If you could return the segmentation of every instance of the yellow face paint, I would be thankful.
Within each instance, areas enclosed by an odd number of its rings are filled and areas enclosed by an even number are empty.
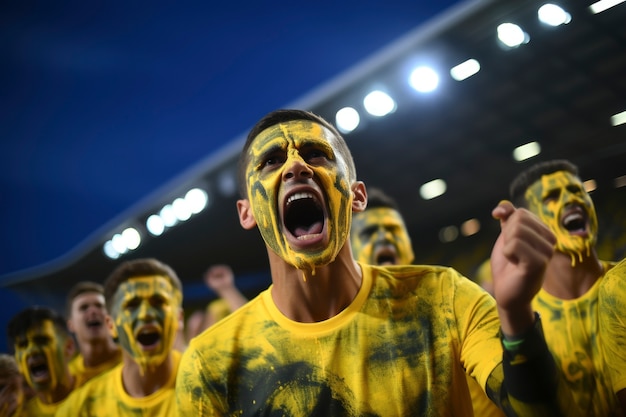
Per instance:
[[[586,191],[581,181],[570,173],[565,171],[559,171],[542,177],[530,186],[525,193],[525,198],[528,203],[529,210],[538,215],[556,236],[557,240],[556,250],[570,255],[572,260],[572,266],[589,256],[596,242],[598,226],[595,208],[589,195]],[[573,206],[580,207],[587,219],[584,229],[570,231],[564,226],[563,215]]]
[[[38,392],[51,392],[61,385],[69,386],[69,377],[66,371],[67,360],[65,356],[64,346],[67,339],[55,326],[51,320],[43,320],[39,325],[35,325],[25,331],[26,332],[15,339],[15,357],[21,372],[24,376],[29,386]]]
[[[247,189],[251,208],[261,234],[268,246],[284,260],[299,269],[315,271],[315,267],[325,265],[333,261],[344,244],[348,236],[352,214],[351,208],[352,196],[347,164],[338,150],[338,140],[330,130],[316,123],[308,121],[291,121],[270,127],[259,134],[250,145],[246,173]],[[297,212],[286,213],[289,209],[283,209],[283,186],[287,181],[288,171],[299,163],[312,173],[309,184],[315,184],[322,194],[319,210],[319,219],[315,220],[316,227],[309,225],[310,231],[301,234],[319,235],[323,233],[322,244],[297,246],[300,242],[295,236],[299,234],[289,230],[289,220],[285,220],[287,216],[294,218],[298,216]],[[302,243],[307,240],[301,237]]]
[[[412,264],[414,257],[409,235],[403,220],[399,213],[394,209],[386,207],[376,207],[354,214],[351,231],[351,242],[354,256],[360,263],[375,264]]]
[[[139,365],[143,372],[162,364],[172,349],[178,325],[177,315],[181,304],[181,294],[169,281],[166,277],[155,275],[156,276],[136,277],[122,283],[118,288],[113,299],[112,314],[116,333],[123,349],[130,354]]]

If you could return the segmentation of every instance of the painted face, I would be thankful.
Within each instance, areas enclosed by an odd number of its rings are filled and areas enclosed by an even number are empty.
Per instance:
[[[111,312],[114,325],[113,336],[117,336],[122,347],[138,364],[143,371],[151,369],[163,363],[172,349],[178,325],[177,315],[179,311],[181,302],[181,293],[173,287],[167,278],[155,275],[131,278],[120,285],[114,295]]]
[[[593,203],[580,180],[570,173],[565,171],[560,171],[544,176],[529,187],[524,196],[529,206],[529,210],[538,215],[557,237],[557,250],[571,256],[573,266],[578,262],[591,255],[591,251],[596,242],[598,226],[597,217]]]
[[[352,215],[351,207],[352,197],[348,168],[338,148],[337,138],[325,127],[309,121],[292,121],[273,126],[260,133],[254,140],[249,150],[249,159],[246,174],[250,205],[261,234],[269,247],[284,260],[299,269],[314,271],[316,266],[323,266],[333,261],[344,244],[349,232]]]
[[[38,392],[51,392],[61,385],[69,386],[69,376],[67,370],[67,359],[65,355],[65,343],[68,337],[57,329],[51,320],[44,320],[39,324],[33,326],[17,337],[15,341],[15,357],[21,372],[29,386]]]
[[[76,334],[78,341],[86,341],[99,340],[110,337],[106,324],[105,318],[107,313],[104,296],[96,292],[87,292],[76,296],[72,302],[72,306],[70,318],[71,330]]]
[[[414,256],[409,235],[402,218],[396,210],[385,207],[376,207],[354,214],[351,231],[351,240],[354,256],[359,262],[378,265],[412,264]]]

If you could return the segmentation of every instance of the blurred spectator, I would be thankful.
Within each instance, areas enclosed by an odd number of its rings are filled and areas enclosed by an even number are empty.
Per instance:
[[[44,307],[34,306],[26,309],[14,316],[8,323],[8,337],[14,347],[16,361],[22,374],[35,393],[34,397],[25,403],[24,411],[27,416],[54,416],[56,410],[68,396],[75,386],[75,379],[69,369],[69,362],[75,348],[74,341],[66,326],[66,320],[54,310]]]
[[[81,386],[88,380],[104,371],[112,368],[121,362],[121,349],[114,341],[107,326],[106,320],[108,313],[105,303],[103,286],[97,283],[88,281],[82,281],[74,285],[67,294],[66,309],[68,329],[73,333],[78,345],[78,353],[70,363],[70,370],[76,378],[76,387]]]

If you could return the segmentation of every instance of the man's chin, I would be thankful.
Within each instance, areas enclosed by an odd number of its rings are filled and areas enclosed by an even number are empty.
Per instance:
[[[286,261],[299,270],[310,271],[313,273],[316,268],[324,267],[325,266],[332,262],[336,258],[328,255],[320,255],[312,256],[309,254],[295,254],[293,262]]]

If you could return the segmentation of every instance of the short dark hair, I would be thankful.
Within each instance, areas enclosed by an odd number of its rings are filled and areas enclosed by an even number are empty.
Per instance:
[[[72,310],[72,306],[74,299],[80,295],[87,293],[96,293],[104,296],[104,287],[100,284],[95,282],[89,281],[81,281],[77,283],[70,289],[66,298],[66,309],[65,313],[67,318],[71,317]]]
[[[55,327],[64,335],[69,336],[70,334],[68,330],[65,318],[59,313],[57,311],[47,307],[39,306],[31,306],[21,311],[11,318],[7,326],[7,334],[10,345],[13,345],[18,337],[25,334],[31,328],[42,323],[46,320],[52,321]]]
[[[399,212],[399,209],[396,201],[392,197],[385,193],[382,189],[375,187],[367,187],[367,205],[366,209],[379,208],[389,208]]]
[[[140,258],[123,262],[109,275],[104,284],[104,289],[105,301],[110,314],[111,311],[113,299],[117,290],[121,284],[132,278],[144,276],[157,275],[166,277],[169,281],[180,293],[182,302],[182,285],[180,280],[174,270],[168,265],[154,258]]]
[[[252,142],[261,132],[270,127],[282,123],[299,120],[307,120],[322,125],[333,133],[338,140],[340,151],[345,158],[351,178],[356,180],[356,169],[352,155],[343,137],[333,125],[320,116],[309,111],[294,109],[280,109],[269,113],[256,123],[250,131],[239,157],[238,166],[238,186],[240,195],[243,199],[247,197],[247,192],[245,172],[247,164],[249,161],[247,152]]]
[[[527,202],[525,198],[525,192],[529,187],[543,176],[551,174],[560,171],[566,171],[579,178],[578,167],[570,161],[561,159],[547,161],[540,162],[531,166],[517,175],[510,185],[509,192],[511,201],[515,206],[522,207],[527,207]]]

